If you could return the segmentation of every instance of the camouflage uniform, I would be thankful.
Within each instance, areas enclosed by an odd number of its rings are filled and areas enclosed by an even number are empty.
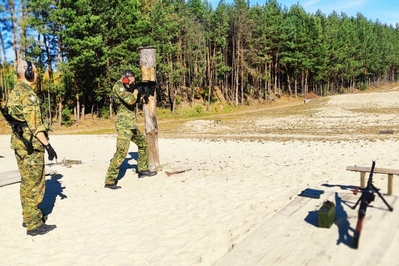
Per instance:
[[[112,90],[114,103],[117,114],[116,123],[117,136],[116,151],[110,163],[105,179],[105,185],[111,185],[116,184],[116,180],[119,172],[120,167],[127,155],[131,141],[135,143],[138,147],[138,156],[137,167],[139,172],[144,171],[148,169],[148,143],[146,137],[142,134],[138,128],[135,111],[134,109],[137,98],[132,92],[127,91],[125,87],[121,81],[117,81],[114,85]]]
[[[20,192],[20,197],[22,208],[23,221],[26,225],[28,230],[32,230],[43,224],[42,220],[43,216],[39,206],[43,199],[45,190],[44,152],[44,148],[41,142],[35,137],[38,132],[47,132],[47,128],[42,121],[40,106],[40,102],[36,95],[30,86],[22,82],[17,82],[9,97],[7,105],[9,114],[15,119],[21,122],[26,122],[27,126],[23,127],[23,138],[32,144],[33,151],[29,152],[26,145],[14,131],[11,136],[11,149],[15,149],[15,155],[20,173],[21,177]]]

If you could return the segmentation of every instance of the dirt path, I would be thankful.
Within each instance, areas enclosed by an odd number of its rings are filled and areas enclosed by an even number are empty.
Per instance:
[[[399,92],[396,87],[387,91],[366,93],[348,94],[315,99],[307,103],[295,104],[274,108],[263,108],[259,110],[216,116],[211,119],[193,120],[164,131],[160,130],[160,134],[165,137],[180,137],[226,139],[236,138],[241,139],[271,139],[275,140],[306,139],[354,139],[358,138],[377,139],[396,138],[395,133],[399,131]]]

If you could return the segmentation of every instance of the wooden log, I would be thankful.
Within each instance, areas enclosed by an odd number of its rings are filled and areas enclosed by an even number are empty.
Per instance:
[[[142,77],[141,81],[156,81],[156,48],[153,46],[149,46],[145,47],[139,47],[138,49],[140,52],[140,65]]]
[[[145,130],[146,136],[148,140],[148,146],[149,154],[148,158],[149,170],[154,171],[162,171],[161,166],[159,158],[158,139],[158,127],[156,113],[156,90],[153,95],[149,95],[147,103],[143,104],[143,108],[145,123]],[[156,50],[154,46],[149,46],[147,47],[141,47],[138,49],[140,52],[140,66],[142,77],[142,82],[151,81],[156,82]]]
[[[148,149],[149,153],[148,156],[148,160],[149,170],[154,171],[160,171],[162,170],[159,158],[158,137],[158,127],[156,115],[155,96],[150,96],[147,104],[143,105],[143,109],[145,121],[145,130],[146,136],[148,140]]]
[[[164,172],[168,175],[166,176],[171,176],[171,175],[183,173],[192,170],[190,169],[186,169],[184,170],[170,171],[168,171]]]

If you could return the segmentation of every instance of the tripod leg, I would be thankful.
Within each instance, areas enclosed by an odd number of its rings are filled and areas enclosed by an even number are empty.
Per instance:
[[[353,207],[350,208],[355,209],[361,200],[362,198],[362,196],[360,196],[356,203]]]
[[[378,190],[372,183],[371,185],[373,189],[383,201],[386,205],[389,210],[389,211],[393,211],[393,209],[387,202],[382,195]]]

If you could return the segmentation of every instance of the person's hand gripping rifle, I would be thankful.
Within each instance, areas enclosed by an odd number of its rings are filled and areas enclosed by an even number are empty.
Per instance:
[[[156,87],[156,82],[152,81],[142,81],[140,82],[135,82],[137,83],[133,84],[132,91],[137,90],[138,92],[138,98],[137,102],[141,102],[141,100],[144,100],[145,104],[147,104],[151,95],[154,95]]]

